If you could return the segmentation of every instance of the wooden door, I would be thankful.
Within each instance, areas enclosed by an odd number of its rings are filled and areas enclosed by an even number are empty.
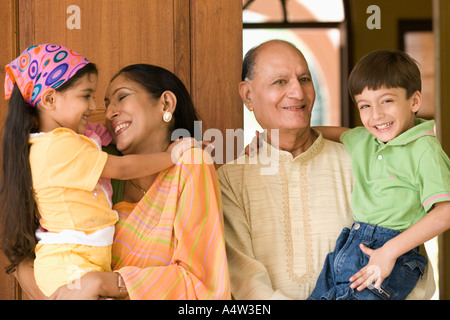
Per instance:
[[[189,11],[188,2],[180,0],[165,1],[131,0],[19,0],[19,44],[20,52],[29,46],[41,43],[52,43],[64,45],[80,53],[96,64],[99,70],[99,83],[98,90],[96,95],[98,110],[91,120],[101,121],[104,114],[103,99],[109,80],[120,68],[132,63],[148,63],[161,66],[179,74],[183,81],[189,80],[189,52],[188,41],[190,36],[189,29],[181,27],[189,25]]]
[[[0,0],[0,40],[2,44],[2,48],[0,50],[0,82],[1,86],[0,101],[0,128],[4,128],[4,122],[7,112],[7,104],[3,97],[4,97],[3,85],[5,77],[5,70],[3,66],[15,58],[17,54],[17,14],[16,16],[17,4],[15,0]],[[0,299],[15,299],[19,297],[19,289],[13,277],[5,274],[5,268],[8,263],[6,258],[0,250]]]
[[[240,78],[240,71],[242,59],[242,0],[36,0],[0,0],[0,25],[1,29],[0,38],[3,47],[0,51],[0,63],[3,67],[29,46],[41,43],[54,43],[66,46],[80,53],[96,64],[99,70],[99,83],[96,95],[97,110],[91,117],[91,121],[103,123],[105,111],[103,101],[105,91],[111,77],[124,66],[135,63],[147,63],[161,66],[175,73],[184,83],[191,93],[202,120],[202,129],[215,128],[223,132],[227,129],[243,128],[242,104],[239,97],[237,88]],[[21,293],[12,276],[6,276],[3,271],[6,264],[6,258],[0,254],[0,299],[22,299]],[[6,114],[6,102],[0,98],[0,124],[4,121]],[[4,68],[0,67],[0,82],[4,79]]]

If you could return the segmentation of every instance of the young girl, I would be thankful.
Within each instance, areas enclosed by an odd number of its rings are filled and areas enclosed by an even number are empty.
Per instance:
[[[51,44],[43,44],[28,48],[16,59],[6,66],[5,94],[10,101],[3,142],[3,172],[0,192],[3,234],[2,241],[3,249],[11,264],[6,271],[10,274],[23,259],[35,255],[35,276],[40,289],[49,297],[59,286],[72,283],[76,289],[76,280],[88,271],[111,271],[111,246],[114,234],[114,225],[118,218],[117,213],[113,211],[107,193],[107,180],[99,178],[111,178],[126,180],[150,175],[173,165],[185,150],[196,142],[192,139],[172,143],[166,152],[145,155],[111,156],[101,151],[101,147],[92,139],[85,136],[88,116],[96,108],[93,97],[97,86],[97,71],[96,66],[77,53],[62,46]]]

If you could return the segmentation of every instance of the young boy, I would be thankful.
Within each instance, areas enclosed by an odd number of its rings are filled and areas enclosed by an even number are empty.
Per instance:
[[[402,51],[377,50],[363,57],[354,68],[349,79],[349,91],[359,110],[363,127],[351,129],[332,127],[318,128],[326,138],[343,142],[351,155],[355,182],[352,198],[352,208],[355,221],[351,229],[344,229],[337,241],[335,250],[327,256],[323,270],[309,299],[405,299],[415,286],[427,263],[427,259],[418,253],[418,246],[450,228],[450,162],[435,136],[434,122],[414,118],[422,103],[420,72],[414,60]]]

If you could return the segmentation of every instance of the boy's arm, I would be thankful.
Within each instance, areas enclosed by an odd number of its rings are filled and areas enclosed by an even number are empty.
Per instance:
[[[407,252],[444,232],[450,228],[450,200],[444,202],[436,203],[433,210],[415,224],[408,229],[384,244],[381,248],[374,250],[361,245],[361,250],[365,253],[370,256],[369,264],[350,278],[351,288],[356,288],[360,291],[376,281],[375,287],[379,287],[385,278],[391,273],[396,260],[398,257]]]
[[[321,132],[324,138],[330,140],[338,142],[341,142],[340,138],[345,131],[349,130],[350,129],[345,127],[331,126],[318,126],[312,128],[314,129]]]

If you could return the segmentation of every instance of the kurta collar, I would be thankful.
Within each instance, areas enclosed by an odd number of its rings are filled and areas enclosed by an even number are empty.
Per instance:
[[[318,130],[311,129],[313,135],[317,137],[313,144],[304,152],[300,154],[294,158],[290,152],[282,150],[276,148],[270,144],[268,144],[266,140],[263,140],[263,145],[261,151],[265,152],[267,157],[274,157],[279,156],[279,159],[287,160],[302,161],[307,161],[313,158],[320,153],[324,145],[324,140],[321,132],[317,131]]]

